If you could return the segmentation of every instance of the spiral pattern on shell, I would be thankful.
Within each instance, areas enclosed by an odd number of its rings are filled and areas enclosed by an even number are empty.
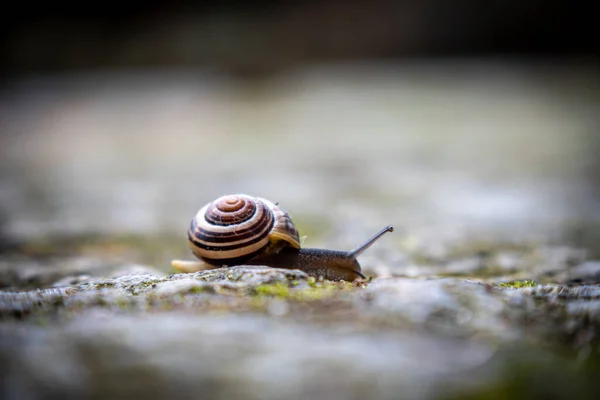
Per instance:
[[[269,244],[278,241],[284,241],[288,245],[300,249],[299,236],[288,214],[268,200],[243,194],[222,196],[201,208],[192,220],[188,234],[188,241],[193,253],[199,258],[212,265],[238,265],[255,257],[266,249]]]

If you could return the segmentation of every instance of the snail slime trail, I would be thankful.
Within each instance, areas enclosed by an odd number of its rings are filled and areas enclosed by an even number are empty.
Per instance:
[[[262,265],[270,267],[301,270],[312,276],[335,280],[353,281],[358,278],[364,278],[357,257],[365,251],[387,232],[393,232],[394,228],[390,225],[384,228],[358,247],[349,252],[325,249],[301,248],[299,234],[287,212],[267,199],[241,194],[222,196],[201,208],[192,220],[188,232],[188,244],[192,252],[200,261],[192,261],[172,260],[172,266],[183,273],[239,265]]]

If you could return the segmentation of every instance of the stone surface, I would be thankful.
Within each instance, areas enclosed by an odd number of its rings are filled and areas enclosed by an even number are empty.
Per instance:
[[[481,368],[503,368],[503,361],[494,361],[522,342],[529,343],[532,360],[544,346],[568,346],[594,358],[600,319],[600,287],[547,285],[517,289],[457,278],[426,279],[412,278],[391,278],[353,284],[318,281],[298,271],[243,266],[195,273],[165,276],[127,275],[109,279],[98,278],[72,287],[20,292],[0,292],[2,355],[7,373],[2,399],[38,398],[42,394],[64,397],[85,395],[92,387],[95,396],[141,396],[152,399],[201,392],[217,398],[277,399],[284,390],[293,397],[330,396],[334,398],[395,398],[400,391],[408,398],[438,398],[441,385],[448,397],[485,383],[492,386],[505,384],[502,373],[473,374]],[[524,352],[522,362],[527,363],[530,356]],[[556,374],[564,367],[556,365]]]
[[[600,284],[600,261],[595,260],[592,260],[581,263],[581,264],[567,270],[566,274],[564,274],[563,278],[566,282],[571,283],[596,284]]]
[[[87,398],[342,399],[598,398],[600,367],[600,291],[598,273],[600,227],[597,185],[597,109],[600,81],[585,68],[494,65],[322,67],[249,84],[195,73],[123,73],[23,79],[0,91],[0,393],[1,399]],[[190,218],[203,204],[223,194],[238,192],[260,195],[280,203],[298,225],[304,246],[351,250],[388,223],[397,228],[359,257],[367,280],[352,283],[323,281],[299,271],[244,266],[185,274],[174,273],[169,261],[192,257],[184,240]]]

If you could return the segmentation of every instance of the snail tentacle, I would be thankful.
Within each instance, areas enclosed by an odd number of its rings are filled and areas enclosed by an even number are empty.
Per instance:
[[[388,225],[388,226],[384,228],[367,241],[350,252],[354,257],[358,257],[361,254],[386,233],[388,232],[392,232],[394,231],[394,227],[392,225]]]

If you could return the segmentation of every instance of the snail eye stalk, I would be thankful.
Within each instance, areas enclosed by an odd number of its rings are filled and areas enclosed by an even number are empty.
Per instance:
[[[392,225],[390,225],[384,228],[363,244],[358,247],[349,253],[353,256],[357,257],[370,247],[370,246],[380,238],[386,233],[395,231]]]

